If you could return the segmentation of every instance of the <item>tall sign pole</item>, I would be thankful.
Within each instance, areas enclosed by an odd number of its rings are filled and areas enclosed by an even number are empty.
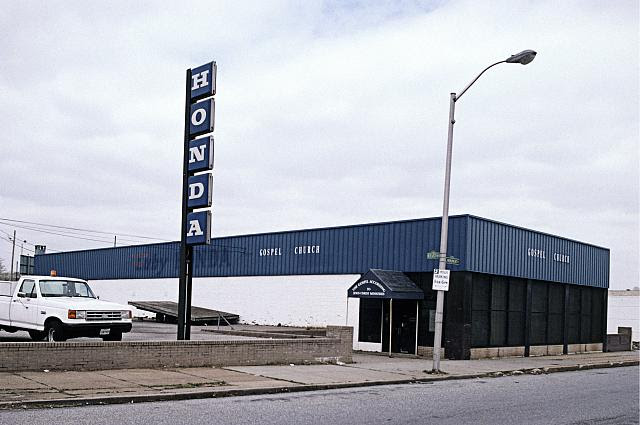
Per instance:
[[[215,61],[186,71],[184,144],[181,229],[178,313],[178,340],[190,340],[192,284],[194,265],[194,245],[210,244],[211,234],[211,212],[213,183],[212,174],[208,172],[213,169],[214,145],[213,133],[214,129],[215,113],[216,73],[217,69]]]

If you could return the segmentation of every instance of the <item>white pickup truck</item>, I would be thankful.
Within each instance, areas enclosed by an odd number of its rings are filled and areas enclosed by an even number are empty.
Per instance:
[[[8,332],[27,331],[33,340],[64,341],[69,338],[80,337],[100,337],[106,341],[121,341],[123,333],[131,331],[132,325],[132,308],[128,306],[99,300],[94,294],[86,281],[80,279],[49,276],[22,276],[18,282],[0,281],[0,329]]]

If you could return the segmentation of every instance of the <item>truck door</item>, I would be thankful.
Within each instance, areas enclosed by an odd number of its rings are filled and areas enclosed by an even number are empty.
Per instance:
[[[11,308],[11,321],[13,326],[31,328],[35,327],[37,318],[37,300],[37,292],[35,282],[34,280],[23,280],[16,297],[13,298]]]

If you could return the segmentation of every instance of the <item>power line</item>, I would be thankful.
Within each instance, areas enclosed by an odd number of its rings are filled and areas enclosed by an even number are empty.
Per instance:
[[[7,242],[11,245],[13,245],[13,241],[11,239],[2,237],[0,235],[0,239]],[[35,253],[35,251],[29,248],[21,247],[26,251],[27,251]]]
[[[103,243],[112,243],[111,240],[100,239],[88,238],[80,236],[73,234],[66,234],[32,227],[13,224],[11,226],[28,230],[36,231],[37,232],[55,235],[61,236],[69,238],[78,239]],[[4,223],[0,223],[1,224],[9,226],[9,225]],[[130,246],[125,244],[121,245]]]
[[[0,233],[1,232],[8,236],[10,243],[12,240],[12,236],[11,234],[0,229]],[[36,246],[36,244],[31,243],[25,240],[22,241],[24,244],[30,245],[35,248]],[[62,251],[54,249],[47,247],[48,251],[55,252],[62,252]],[[25,248],[32,252],[34,252],[36,251],[26,248]],[[4,224],[2,223],[0,223],[0,224]]]
[[[53,225],[49,224],[18,220],[6,218],[0,218],[0,221],[5,221],[17,223],[21,223],[41,226],[50,227],[68,230],[81,231],[85,232],[105,234],[110,235],[119,235],[142,239],[155,240],[165,242],[170,242],[165,239],[145,236],[139,235],[122,233],[118,232],[110,232],[95,230],[78,228],[65,226]]]
[[[12,235],[10,233],[3,231],[5,230],[0,229],[0,232],[4,233],[6,235],[10,238],[12,238]],[[33,244],[25,240],[21,241],[25,244],[31,245],[31,246],[35,247],[35,244]]]
[[[112,241],[109,237],[109,239],[103,237],[90,234],[83,233],[69,232],[64,232],[60,231],[54,232],[51,230],[46,230],[41,228],[22,225],[14,224],[10,224],[0,221],[0,225],[15,228],[15,227],[29,230],[37,232],[49,233],[59,235],[71,237],[76,237],[74,236],[83,237],[87,237],[91,239],[89,240],[94,240],[107,243],[111,243]],[[133,239],[120,238],[119,241],[124,241],[136,243],[140,243],[141,242]],[[103,238],[99,240],[92,238]]]

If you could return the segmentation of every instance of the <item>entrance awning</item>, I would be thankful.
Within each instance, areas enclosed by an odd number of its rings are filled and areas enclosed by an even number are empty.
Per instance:
[[[356,298],[402,299],[420,300],[424,298],[424,293],[418,286],[402,272],[376,269],[371,269],[366,273],[348,289],[347,297]]]

